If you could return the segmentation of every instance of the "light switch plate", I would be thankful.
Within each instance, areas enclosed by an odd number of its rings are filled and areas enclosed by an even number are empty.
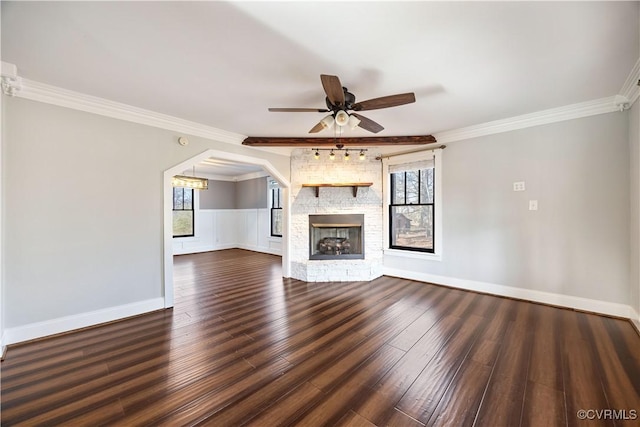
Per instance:
[[[514,182],[513,185],[513,191],[525,191],[525,182]]]
[[[533,211],[537,211],[538,209],[538,201],[536,200],[529,200],[529,210]]]

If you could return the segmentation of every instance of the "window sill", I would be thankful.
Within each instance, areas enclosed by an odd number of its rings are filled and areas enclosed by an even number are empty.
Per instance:
[[[270,236],[266,239],[269,241],[281,242],[282,240],[282,236]]]
[[[432,261],[442,261],[442,254],[437,254],[422,252],[404,250],[392,249],[384,249],[384,255],[394,256],[404,258],[408,258],[425,260]]]
[[[200,239],[199,237],[195,236],[183,236],[181,237],[173,237],[173,239],[177,241],[184,242],[199,241]]]

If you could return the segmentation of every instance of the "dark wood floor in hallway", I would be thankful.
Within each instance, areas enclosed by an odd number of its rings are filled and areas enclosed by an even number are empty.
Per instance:
[[[102,425],[319,426],[409,426],[432,425],[471,426],[562,426],[639,425],[640,409],[640,338],[627,321],[500,298],[386,276],[370,282],[310,283],[281,278],[280,258],[239,249],[175,257],[175,308],[82,331],[11,347],[2,363],[2,425]]]

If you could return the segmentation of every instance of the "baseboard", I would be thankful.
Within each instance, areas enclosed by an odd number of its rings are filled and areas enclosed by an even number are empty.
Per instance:
[[[164,308],[164,297],[152,299],[94,311],[25,325],[6,329],[3,336],[2,345],[4,346],[18,343],[87,327],[146,313]]]
[[[633,317],[634,310],[628,305],[595,300],[584,298],[528,289],[518,288],[490,283],[410,271],[386,267],[382,269],[384,275],[437,284],[455,288],[535,302],[613,316],[631,319],[638,319],[637,315]]]
[[[207,246],[203,246],[192,248],[185,249],[174,251],[173,255],[184,255],[189,254],[209,252],[221,250],[232,249],[239,246],[235,244],[222,244],[224,245]]]
[[[235,246],[236,248],[243,249],[256,252],[264,253],[281,256],[282,255],[281,250],[276,250],[265,246],[247,245],[240,244]]]
[[[630,308],[631,312],[631,319],[630,319],[632,324],[635,328],[637,333],[640,335],[640,314],[637,312],[632,308]]]
[[[277,249],[274,249],[264,246],[246,245],[238,244],[228,244],[224,245],[218,245],[214,247],[202,247],[194,249],[185,250],[181,251],[177,251],[172,255],[184,255],[198,253],[211,252],[220,250],[235,249],[235,248],[248,250],[258,252],[281,256],[281,250]]]

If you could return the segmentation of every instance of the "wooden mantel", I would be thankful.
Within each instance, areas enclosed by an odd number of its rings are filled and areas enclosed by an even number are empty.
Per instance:
[[[360,183],[312,183],[302,184],[302,187],[311,187],[315,188],[315,196],[319,198],[319,187],[352,187],[353,193],[353,197],[357,197],[357,192],[359,187],[369,187],[374,184],[371,182],[362,182]]]

